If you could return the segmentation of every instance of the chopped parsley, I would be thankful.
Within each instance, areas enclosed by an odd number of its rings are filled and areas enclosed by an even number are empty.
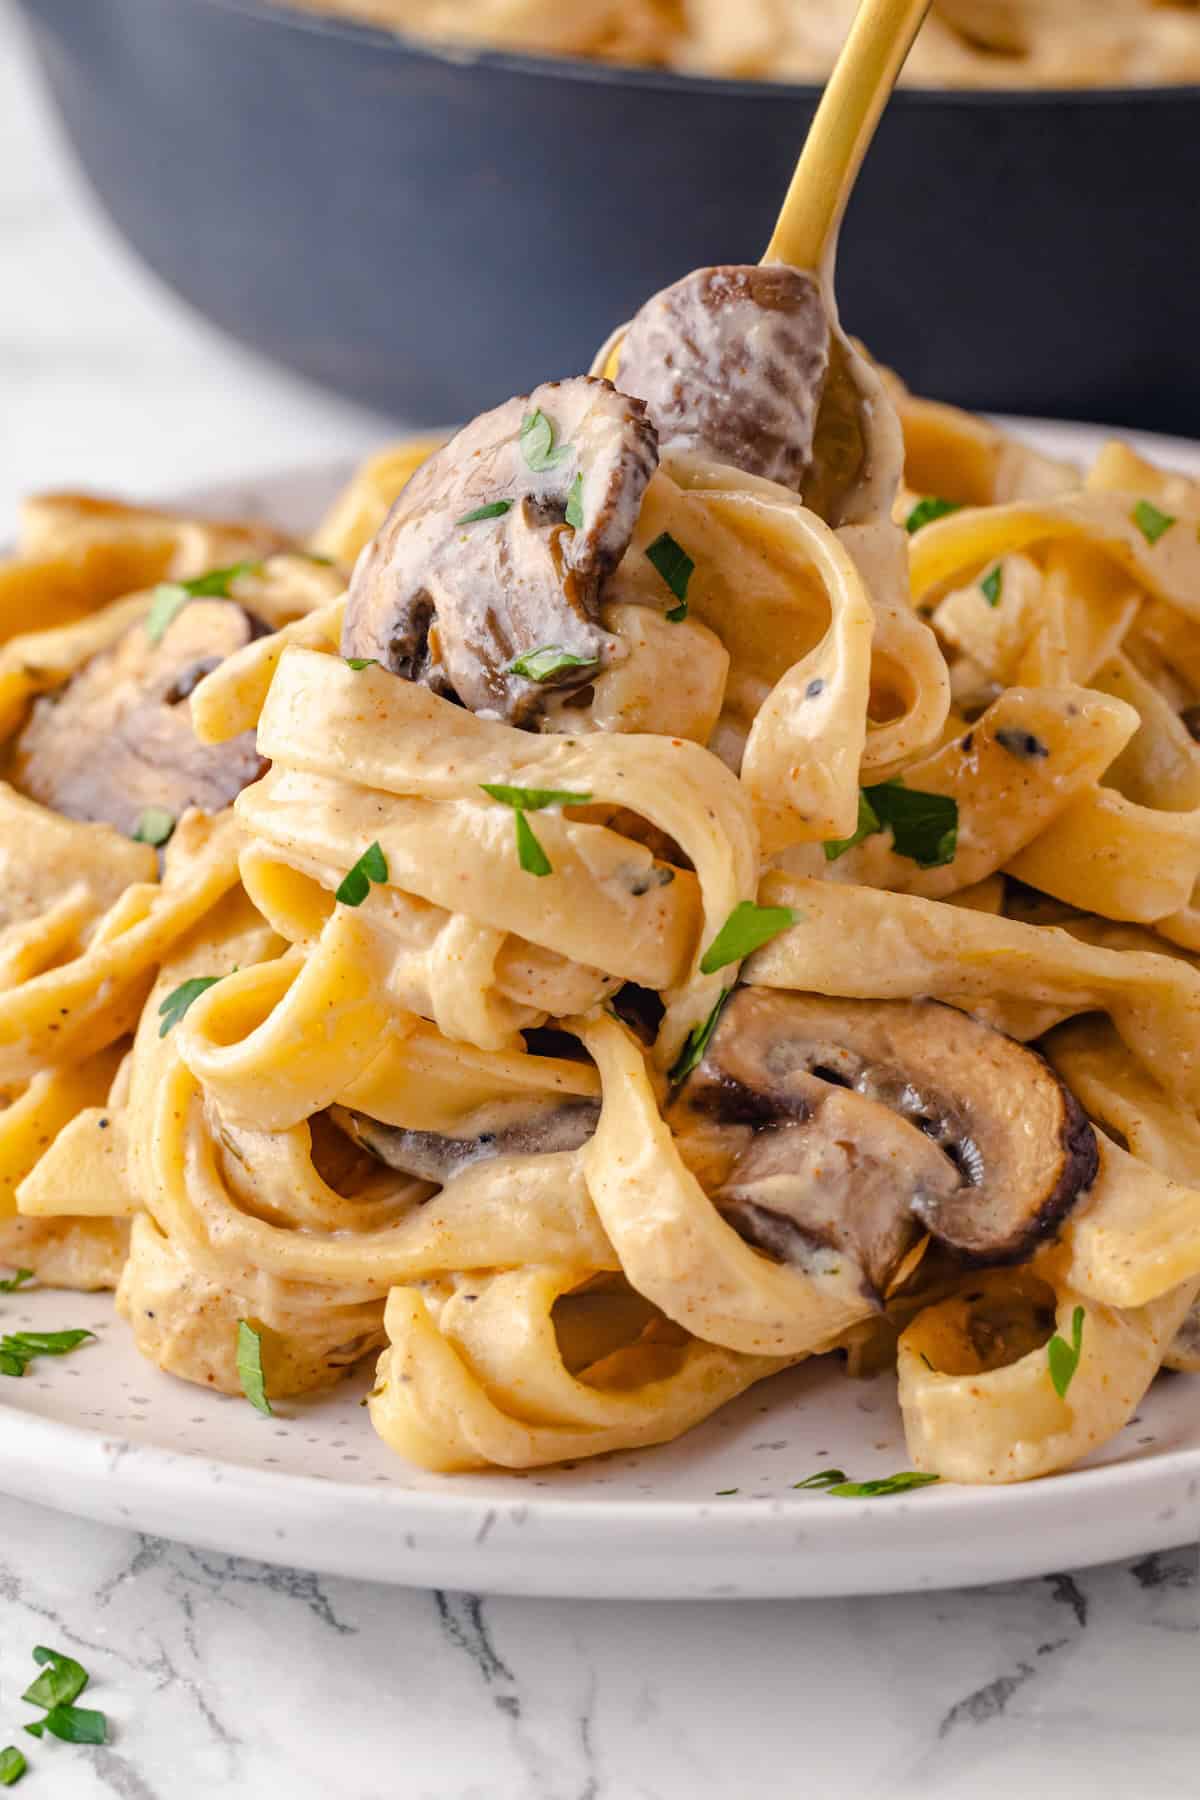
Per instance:
[[[41,1738],[46,1731],[63,1741],[78,1744],[100,1745],[107,1741],[107,1719],[102,1712],[69,1705],[58,1705],[47,1712],[44,1720],[24,1725],[24,1729],[32,1736]]]
[[[863,789],[864,794],[882,826],[891,827],[895,852],[910,859],[922,868],[940,867],[953,861],[956,852],[958,828],[958,803],[952,796],[907,788],[898,778]]]
[[[1131,517],[1148,543],[1152,546],[1176,523],[1176,518],[1162,511],[1145,499],[1141,499],[1135,504]]]
[[[858,818],[855,831],[851,836],[843,839],[825,841],[823,847],[826,860],[830,862],[835,861],[866,838],[882,830],[881,822],[865,792],[860,789],[858,804]]]
[[[519,865],[524,872],[539,877],[550,875],[554,871],[526,816],[527,812],[568,805],[588,804],[592,794],[558,790],[532,789],[497,783],[480,785],[489,797],[514,809],[517,850]]]
[[[27,1762],[21,1751],[13,1745],[0,1750],[0,1784],[7,1787],[15,1784],[27,1770]]]
[[[238,1320],[236,1343],[236,1365],[244,1394],[255,1409],[266,1416],[273,1416],[270,1402],[267,1396],[262,1361],[262,1345],[260,1333],[244,1320]]]
[[[174,1026],[181,1021],[195,1001],[222,978],[218,976],[199,976],[186,980],[170,993],[160,1004],[158,1010],[161,1021],[159,1032],[160,1038],[164,1038]]]
[[[792,1485],[796,1489],[821,1489],[830,1488],[846,1482],[847,1478],[844,1471],[837,1469],[827,1469],[815,1473]]]
[[[583,475],[581,471],[576,476],[569,491],[565,512],[565,522],[574,529],[581,529],[584,524],[584,518],[582,492],[583,486]]]
[[[20,1266],[11,1277],[0,1280],[0,1293],[9,1293],[14,1292],[26,1285],[34,1276],[34,1271]]]
[[[389,873],[386,858],[377,840],[370,845],[347,873],[335,892],[335,898],[339,903],[353,907],[361,905],[366,898],[372,883],[382,884],[387,882]]]
[[[832,1497],[867,1498],[883,1497],[908,1491],[937,1483],[940,1479],[939,1475],[910,1471],[902,1471],[890,1476],[861,1482],[845,1481],[827,1490]]]
[[[646,549],[646,556],[680,604],[669,610],[665,616],[675,623],[687,617],[688,606],[687,599],[688,588],[695,566],[694,561],[669,533],[663,531]]]
[[[343,659],[351,670],[359,672],[371,666],[380,666],[378,659],[371,657],[350,657]]]
[[[87,1671],[75,1660],[65,1654],[43,1646],[36,1646],[32,1652],[35,1662],[43,1666],[42,1671],[21,1695],[24,1701],[48,1710],[62,1704],[68,1704],[77,1699],[87,1685],[89,1678]]]
[[[740,1491],[737,1487],[715,1491],[717,1497],[726,1497],[736,1494]]]
[[[744,958],[795,923],[796,915],[793,909],[785,907],[761,907],[753,902],[743,901],[735,908],[716,935],[700,962],[700,973],[707,975]]]
[[[502,499],[479,506],[461,516],[454,522],[457,527],[502,516],[510,510],[513,504],[512,499]]]
[[[516,657],[508,666],[508,671],[538,682],[545,682],[565,668],[590,666],[588,660],[557,645],[544,645]]]
[[[729,988],[722,990],[707,1018],[691,1030],[686,1038],[676,1061],[669,1073],[671,1084],[678,1085],[698,1065],[705,1053],[726,1002],[733,990]]]
[[[146,632],[152,643],[159,643],[176,616],[194,598],[230,598],[230,585],[238,576],[261,573],[262,565],[260,561],[242,561],[223,568],[214,569],[190,580],[160,583],[155,587],[153,602],[146,620]]]
[[[156,847],[163,845],[169,840],[175,828],[176,817],[164,808],[151,806],[143,809],[137,819],[132,836],[134,840]]]
[[[918,501],[909,513],[905,521],[905,529],[910,534],[914,533],[922,527],[961,508],[961,503],[934,496],[928,496]]]
[[[20,1379],[30,1362],[42,1355],[58,1356],[67,1354],[95,1335],[91,1330],[76,1329],[56,1332],[26,1331],[0,1337],[0,1374]]]
[[[527,465],[534,472],[545,472],[557,466],[572,453],[572,446],[568,444],[555,447],[554,441],[554,425],[546,415],[537,409],[523,418],[519,441],[522,454]]]
[[[1076,1373],[1080,1359],[1085,1315],[1084,1306],[1076,1306],[1073,1313],[1070,1344],[1056,1332],[1047,1343],[1047,1354],[1050,1377],[1056,1392],[1060,1398],[1065,1398]]]
[[[1002,591],[1003,571],[1002,565],[997,563],[979,583],[980,589],[989,607],[995,608],[999,603]]]

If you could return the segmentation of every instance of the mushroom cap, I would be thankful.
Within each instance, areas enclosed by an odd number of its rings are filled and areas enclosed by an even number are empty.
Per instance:
[[[393,672],[457,700],[471,710],[535,727],[549,692],[583,686],[611,659],[617,644],[598,624],[601,587],[628,547],[649,480],[658,463],[657,436],[643,404],[596,377],[579,377],[544,385],[477,418],[426,462],[410,480],[353,572],[340,648],[347,657],[372,657]],[[513,660],[552,647],[572,659],[541,681],[512,671]],[[550,441],[531,439],[527,423],[539,414],[550,424]],[[583,522],[570,527],[565,514],[574,494]],[[468,516],[499,505],[505,509],[490,516]]]
[[[217,745],[200,744],[193,731],[188,697],[201,679],[227,657],[268,629],[235,601],[197,597],[181,608],[156,643],[141,622],[130,627],[113,646],[90,659],[60,692],[39,699],[15,746],[12,780],[22,793],[70,818],[106,822],[131,835],[146,808],[160,808],[176,819],[190,806],[212,813],[221,810],[264,771],[252,730]]]
[[[517,1100],[493,1103],[472,1120],[475,1130],[460,1136],[395,1127],[343,1106],[332,1106],[329,1117],[352,1141],[395,1170],[443,1185],[475,1163],[499,1156],[545,1154],[577,1149],[593,1135],[599,1118],[599,1103],[575,1098],[570,1100]]]
[[[868,1286],[880,1291],[921,1228],[967,1259],[994,1264],[1020,1261],[1054,1230],[1097,1173],[1097,1151],[1093,1129],[1072,1094],[1040,1055],[971,1016],[937,1002],[845,1000],[746,986],[730,999],[700,1064],[674,1097],[668,1115],[685,1152],[727,1218],[748,1240],[787,1260],[804,1260],[807,1247],[836,1245],[859,1262]]]
[[[812,456],[817,417],[829,356],[829,321],[816,277],[782,264],[730,265],[700,269],[651,297],[635,316],[622,341],[617,371],[620,389],[646,400],[663,448],[700,454],[798,490]]]

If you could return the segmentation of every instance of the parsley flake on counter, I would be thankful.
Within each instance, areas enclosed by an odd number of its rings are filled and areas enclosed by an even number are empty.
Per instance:
[[[159,1032],[160,1038],[165,1037],[174,1026],[181,1021],[195,1001],[206,991],[220,980],[219,976],[201,976],[188,979],[170,993],[160,1004],[158,1010],[161,1021]]]
[[[761,907],[751,901],[743,901],[735,908],[716,935],[699,963],[700,973],[707,975],[744,958],[795,923],[796,915],[793,909],[785,907]]]
[[[844,1481],[827,1489],[832,1497],[858,1498],[871,1498],[888,1496],[937,1483],[940,1479],[939,1475],[907,1471],[902,1471],[890,1476],[861,1482]]]
[[[359,672],[371,666],[380,666],[378,659],[370,657],[352,657],[343,659],[351,670]]]
[[[519,865],[524,872],[537,877],[549,876],[553,871],[551,863],[528,822],[525,813],[552,807],[587,804],[591,801],[591,794],[559,790],[532,789],[496,783],[481,785],[482,790],[491,798],[514,809],[517,850]]]
[[[378,841],[372,843],[347,873],[335,892],[335,898],[339,903],[353,907],[361,905],[366,898],[372,883],[382,884],[387,882],[389,873],[386,858]]]
[[[527,465],[534,472],[545,472],[557,466],[573,452],[570,444],[554,446],[554,426],[550,419],[538,409],[523,418],[519,441],[522,454]]]
[[[32,1653],[35,1662],[43,1666],[42,1671],[23,1693],[22,1699],[45,1710],[73,1702],[88,1684],[89,1676],[86,1670],[73,1658],[45,1646],[36,1646]]]
[[[928,496],[916,502],[905,520],[905,529],[909,534],[913,534],[922,527],[942,517],[961,509],[963,503],[955,502],[936,496]]]
[[[584,518],[582,494],[583,484],[583,475],[581,471],[576,476],[569,491],[565,512],[565,523],[575,529],[581,529],[584,524]]]
[[[146,619],[146,632],[152,643],[159,643],[176,616],[193,598],[230,598],[230,585],[238,576],[261,573],[262,562],[250,560],[212,570],[190,580],[159,583],[156,587],[152,605]]]
[[[564,668],[588,666],[588,660],[558,645],[544,645],[516,657],[508,666],[509,671],[540,683],[548,680]]]
[[[687,616],[687,596],[689,583],[695,567],[694,561],[669,533],[663,532],[645,549],[646,556],[680,604],[667,612],[666,617],[673,622],[678,622]]]
[[[989,607],[995,608],[999,603],[1002,591],[1003,571],[1002,565],[997,563],[979,583],[980,589]]]
[[[1176,522],[1175,516],[1165,513],[1144,498],[1136,503],[1131,516],[1149,545],[1153,546]]]
[[[870,836],[882,830],[881,821],[864,791],[860,790],[858,804],[858,818],[855,832],[848,838],[824,841],[823,847],[826,860],[832,863]]]
[[[261,1334],[245,1320],[239,1320],[237,1328],[236,1349],[236,1364],[244,1395],[256,1409],[265,1416],[273,1416],[272,1408],[266,1392],[262,1360]]]
[[[22,1752],[13,1745],[0,1750],[0,1784],[7,1787],[15,1784],[27,1770],[28,1765]]]
[[[96,1335],[88,1329],[74,1329],[57,1332],[26,1331],[0,1337],[0,1374],[16,1378],[23,1376],[28,1364],[40,1355],[66,1355]]]
[[[43,1720],[24,1725],[25,1732],[40,1739],[46,1731],[63,1741],[78,1744],[100,1745],[107,1741],[107,1721],[104,1713],[71,1705],[58,1705],[49,1710]]]
[[[844,1471],[837,1469],[827,1469],[815,1473],[793,1485],[793,1489],[821,1489],[830,1488],[846,1482],[847,1478]]]
[[[34,1276],[34,1271],[20,1266],[11,1277],[0,1280],[0,1293],[9,1293],[14,1292],[26,1285]]]
[[[511,509],[514,502],[510,499],[501,499],[478,507],[466,513],[454,521],[456,527],[503,516]]]
[[[143,809],[137,819],[132,836],[134,840],[156,847],[164,845],[172,835],[176,824],[176,816],[164,808],[151,806]]]
[[[676,1061],[669,1072],[669,1081],[677,1086],[700,1062],[706,1050],[727,1000],[732,992],[732,987],[722,990],[707,1018],[691,1030],[686,1038]]]
[[[1077,1305],[1073,1312],[1070,1344],[1056,1332],[1047,1343],[1047,1357],[1051,1381],[1060,1399],[1066,1396],[1077,1370],[1080,1359],[1085,1315],[1085,1308]]]
[[[882,825],[891,827],[895,852],[912,860],[921,868],[940,867],[953,861],[956,852],[958,827],[958,803],[952,796],[907,788],[898,778],[865,788],[863,792]]]

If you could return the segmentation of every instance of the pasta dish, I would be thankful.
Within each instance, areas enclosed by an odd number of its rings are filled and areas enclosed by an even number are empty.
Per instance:
[[[1200,1369],[1200,486],[1111,443],[1086,471],[1035,453],[975,417],[915,398],[842,333],[826,286],[785,265],[701,269],[650,300],[581,377],[549,382],[478,417],[448,442],[403,442],[364,466],[311,539],[69,494],[29,502],[18,554],[0,569],[0,907],[0,1256],[49,1285],[114,1289],[139,1351],[166,1372],[270,1408],[378,1356],[369,1418],[396,1453],[430,1469],[523,1468],[674,1439],[742,1391],[806,1357],[835,1354],[850,1375],[894,1366],[914,1475],[995,1484],[1065,1469],[1120,1430],[1160,1368]]]
[[[340,14],[430,40],[663,66],[710,76],[802,82],[823,81],[832,67],[855,12],[856,0],[578,0],[570,7],[544,0],[286,0],[311,11]],[[908,60],[903,81],[919,88],[1065,88],[1200,82],[1200,13],[1195,0],[937,0]]]

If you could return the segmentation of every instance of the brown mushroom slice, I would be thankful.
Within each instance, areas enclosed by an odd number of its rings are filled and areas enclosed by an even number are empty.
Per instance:
[[[811,274],[781,265],[730,265],[700,269],[650,298],[630,323],[621,346],[616,378],[622,390],[646,400],[664,449],[697,453],[798,490],[810,462],[829,357],[830,323],[818,283]]]
[[[593,1135],[599,1118],[599,1103],[585,1100],[532,1102],[524,1099],[494,1103],[473,1117],[474,1131],[459,1136],[395,1127],[339,1105],[330,1109],[330,1118],[355,1143],[392,1169],[443,1185],[472,1165],[498,1156],[547,1154],[576,1150]]]
[[[230,804],[242,787],[257,779],[265,766],[257,753],[252,730],[219,745],[200,744],[192,727],[188,697],[205,675],[267,628],[235,601],[195,598],[182,607],[156,642],[143,622],[133,626],[109,649],[93,657],[60,692],[39,699],[15,747],[12,780],[21,792],[69,818],[107,823],[132,836],[147,809],[161,810],[175,820],[190,806],[212,813]]]
[[[425,463],[409,481],[353,573],[340,648],[346,657],[366,657],[477,712],[534,729],[550,693],[584,686],[612,659],[617,642],[599,623],[600,590],[630,541],[647,484],[658,463],[657,436],[643,404],[595,377],[548,383],[477,418]],[[512,669],[513,662],[539,651],[538,679]]]
[[[1017,1262],[1053,1231],[1097,1173],[1095,1136],[1079,1104],[1040,1056],[985,1024],[940,1002],[839,1000],[760,988],[741,988],[726,1007],[702,1061],[674,1099],[668,1115],[692,1167],[705,1170],[716,1203],[745,1236],[778,1254],[785,1245],[836,1245],[857,1256],[871,1285],[880,1290],[919,1227],[966,1257],[990,1263]]]

